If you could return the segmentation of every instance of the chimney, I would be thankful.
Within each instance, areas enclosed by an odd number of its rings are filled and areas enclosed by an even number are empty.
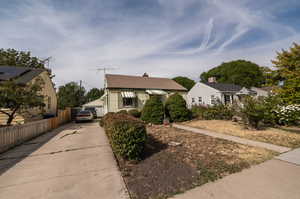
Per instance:
[[[149,75],[145,72],[142,77],[149,77]]]
[[[208,79],[208,83],[217,83],[216,77],[209,77]]]

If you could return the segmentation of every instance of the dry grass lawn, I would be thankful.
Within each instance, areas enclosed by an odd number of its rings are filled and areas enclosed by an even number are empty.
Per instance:
[[[246,129],[238,123],[230,121],[218,120],[196,120],[183,123],[185,125],[197,128],[205,129],[221,133],[227,134],[244,138],[252,140],[264,142],[282,146],[294,148],[300,147],[300,128],[283,128],[279,129],[275,128],[269,128],[262,130],[252,130]]]

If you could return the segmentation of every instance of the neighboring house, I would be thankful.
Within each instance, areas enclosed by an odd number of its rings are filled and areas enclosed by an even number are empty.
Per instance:
[[[96,110],[97,116],[98,117],[102,117],[104,114],[103,108],[104,100],[103,102],[103,97],[100,98],[95,100],[87,103],[83,105],[82,104],[83,109],[94,108]]]
[[[194,105],[213,105],[217,103],[219,101],[225,104],[231,103],[235,100],[237,99],[236,93],[240,91],[242,87],[237,85],[231,84],[219,83],[213,82],[205,83],[199,82],[194,85],[194,86],[188,93],[187,97],[188,105],[190,108]]]
[[[163,78],[149,77],[146,73],[142,76],[137,76],[117,75],[107,74],[105,77],[105,93],[103,97],[104,101],[104,113],[111,112],[117,112],[123,110],[137,109],[141,110],[145,104],[145,102],[149,99],[151,95],[155,95],[160,96],[163,103],[171,95],[177,92],[182,95],[186,101],[187,89],[175,82],[173,79]]]
[[[50,77],[49,71],[45,69],[40,69],[23,67],[5,66],[0,66],[0,82],[14,79],[17,83],[26,86],[26,84],[31,83],[35,81],[39,78],[43,80],[43,83],[41,93],[44,97],[44,101],[45,107],[41,108],[43,109],[37,108],[33,108],[29,110],[22,110],[18,114],[13,123],[25,123],[23,122],[39,119],[41,119],[43,115],[51,115],[55,116],[57,113],[57,98],[55,89]],[[5,123],[7,116],[0,113],[0,124]]]
[[[268,97],[270,94],[271,92],[272,94],[272,88],[270,87],[265,87],[259,88],[255,87],[251,87],[251,90],[255,92],[256,92],[256,97],[262,97],[260,96],[264,97]]]
[[[253,87],[250,89],[233,84],[225,83],[217,83],[215,78],[209,78],[209,82],[205,83],[201,82],[195,84],[193,88],[188,92],[187,99],[188,107],[190,108],[195,105],[213,105],[219,102],[226,104],[231,104],[235,101],[239,101],[245,96],[252,96],[257,97],[261,96],[266,97],[269,95],[269,91],[266,89]]]

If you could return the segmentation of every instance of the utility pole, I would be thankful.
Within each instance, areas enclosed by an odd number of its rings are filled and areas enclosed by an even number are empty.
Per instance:
[[[81,106],[82,99],[81,98],[82,82],[82,81],[81,79],[79,83],[79,87],[78,96],[77,94],[79,105]]]

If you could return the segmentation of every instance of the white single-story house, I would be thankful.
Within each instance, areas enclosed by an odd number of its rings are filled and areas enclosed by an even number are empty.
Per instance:
[[[135,109],[142,110],[145,103],[152,95],[160,96],[160,97],[163,102],[171,95],[178,92],[186,101],[187,89],[182,86],[173,80],[171,79],[165,78],[149,77],[146,73],[142,76],[117,75],[111,74],[105,74],[105,93],[103,97],[104,101],[104,113],[113,112],[117,112],[121,110],[126,110]]]
[[[255,97],[264,96],[264,97],[268,96],[269,92],[261,88],[252,87],[251,89],[246,88],[238,85],[226,83],[217,83],[215,79],[216,78],[211,78],[210,77],[209,82],[200,82],[196,83],[192,89],[188,92],[187,97],[187,103],[189,108],[190,108],[195,105],[213,105],[217,103],[218,101],[225,104],[232,104],[234,100],[235,101],[240,101],[243,96],[250,95]]]
[[[83,109],[94,108],[97,114],[97,117],[102,117],[104,115],[104,111],[103,104],[104,104],[103,97],[100,98],[95,100],[87,103],[83,105],[82,104]]]

